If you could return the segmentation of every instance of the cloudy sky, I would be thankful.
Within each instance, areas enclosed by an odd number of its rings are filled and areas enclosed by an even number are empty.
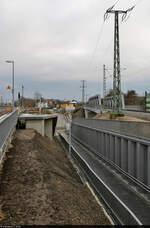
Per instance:
[[[81,80],[86,80],[87,87],[86,92],[88,97],[98,93],[103,94],[103,63],[107,68],[112,69],[113,65],[113,39],[114,17],[112,14],[104,24],[103,19],[104,12],[115,3],[115,0],[0,0],[0,96],[2,95],[4,100],[11,98],[11,92],[5,88],[11,83],[11,64],[4,62],[7,60],[15,60],[15,96],[21,89],[21,85],[24,85],[26,97],[33,97],[35,91],[40,92],[43,96],[48,98],[69,99],[81,99]],[[133,89],[137,90],[139,94],[143,94],[145,90],[150,91],[150,0],[121,0],[115,5],[115,9],[121,9],[125,10],[136,4],[135,8],[126,22],[120,22],[120,40],[121,56],[122,78],[122,89],[125,93],[128,89]],[[107,74],[107,89],[109,90],[112,86],[112,72],[110,69]]]

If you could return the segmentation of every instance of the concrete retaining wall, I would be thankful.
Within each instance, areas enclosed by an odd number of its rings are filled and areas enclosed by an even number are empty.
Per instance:
[[[125,121],[111,120],[92,119],[89,119],[77,118],[72,121],[82,124],[86,124],[86,126],[95,128],[100,129],[110,130],[112,131],[119,132],[119,133],[128,135],[133,136],[144,138],[146,138],[150,139],[150,123],[146,122]]]
[[[150,113],[142,112],[128,111],[123,110],[123,113],[127,115],[140,118],[145,120],[149,120],[150,122]]]

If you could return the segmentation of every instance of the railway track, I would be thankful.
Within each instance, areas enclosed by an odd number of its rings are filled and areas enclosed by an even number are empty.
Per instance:
[[[0,110],[0,117],[7,114],[9,112],[7,111],[3,111],[1,112]]]
[[[82,145],[74,139],[72,137],[72,143],[71,156],[89,184],[92,188],[99,199],[105,205],[106,209],[112,218],[115,224],[124,225],[150,225],[150,220],[149,216],[150,212],[150,190],[141,185],[133,179],[122,173],[109,163],[103,159],[94,154],[89,151]],[[61,132],[59,136],[67,152],[69,147],[68,145],[69,141],[68,136]]]
[[[2,116],[8,113],[9,113],[8,108],[9,107],[0,107],[0,116]]]

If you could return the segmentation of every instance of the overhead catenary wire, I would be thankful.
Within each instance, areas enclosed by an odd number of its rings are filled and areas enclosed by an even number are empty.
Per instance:
[[[102,36],[103,32],[104,24],[105,21],[103,19],[100,29],[96,43],[96,45],[93,52],[92,56],[89,62],[89,64],[90,66],[95,56],[95,54],[98,48],[98,46],[100,43]],[[115,1],[115,3],[113,5],[114,8],[115,6],[120,0],[119,0]]]
[[[99,30],[98,36],[95,47],[93,51],[92,56],[89,62],[89,65],[87,66],[91,66],[92,63],[94,58],[95,58],[96,53],[99,47],[99,50],[101,45],[102,45],[102,38],[104,27],[105,20],[103,21],[102,22],[102,23],[100,27],[100,32]],[[131,10],[133,10],[137,5],[143,1],[144,0],[137,0],[139,1],[135,2],[135,4],[127,10],[128,13],[127,18],[123,18],[124,20],[124,22],[126,22],[130,16],[131,14]],[[107,45],[105,52],[105,53],[108,52],[109,49],[113,40],[113,38],[112,38],[109,44],[110,45]],[[121,0],[117,0],[110,8],[114,8],[119,2]]]
[[[89,63],[90,66],[92,62],[96,52],[101,39],[103,31],[104,26],[104,22],[103,20],[100,30],[100,32],[99,32],[97,40],[96,45],[93,52],[92,56]]]
[[[122,22],[126,22],[130,16],[133,9],[142,1],[144,0],[140,0],[136,2],[135,3],[135,4],[126,11],[128,14],[127,18],[125,18],[127,19],[123,18]],[[105,50],[105,55],[107,53],[110,48],[111,44],[113,40],[113,37],[110,42],[107,46]],[[114,8],[118,3],[120,0],[117,0],[113,5],[113,6],[108,9],[110,9]]]
[[[134,6],[129,9],[135,9],[136,6],[142,1],[144,0],[138,0],[134,5]],[[123,20],[122,23],[127,21],[129,18],[132,12],[131,11],[133,10],[129,11],[129,13],[126,19]]]

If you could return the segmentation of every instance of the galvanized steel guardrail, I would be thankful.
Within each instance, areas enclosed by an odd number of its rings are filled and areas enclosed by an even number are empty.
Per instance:
[[[0,161],[2,160],[4,152],[6,148],[10,137],[14,130],[17,123],[18,113],[18,112],[16,109],[14,110],[10,113],[3,115],[5,116],[0,117]]]
[[[134,179],[140,183],[145,187],[150,188],[150,141],[145,139],[140,139],[137,137],[133,137],[125,135],[119,133],[98,128],[89,127],[85,124],[81,124],[77,122],[72,121],[72,136],[82,144],[87,147],[90,151],[95,153],[99,156],[105,159],[109,162]]]
[[[92,168],[97,164],[94,163],[93,156],[91,156],[91,160],[86,156],[85,155],[85,150],[83,154],[82,155],[82,150],[84,150],[80,143],[79,142],[78,144],[76,140],[73,140],[73,142],[71,152],[71,156],[69,155],[73,160],[77,166],[79,175],[81,175],[81,179],[84,180],[83,177],[84,177],[86,181],[87,181],[94,191],[94,192],[100,201],[101,202],[103,202],[105,206],[108,210],[115,224],[124,225],[136,225],[149,224],[149,220],[148,222],[147,219],[143,218],[142,217],[138,218],[138,214],[140,210],[136,210],[136,213],[134,213],[134,207],[136,207],[136,205],[131,208],[130,209],[130,204],[120,196],[118,196],[117,191],[114,191],[114,184],[109,186],[107,182],[108,181],[104,182],[106,177],[110,178],[110,170],[106,169],[105,168],[105,162],[99,163],[100,165],[100,170],[102,170],[102,165],[105,170],[101,171],[102,175],[100,175],[95,171],[97,170]],[[69,144],[69,140],[66,134],[65,134],[61,132],[59,133],[60,139],[58,138],[63,146],[66,151],[67,149],[67,154],[68,152]],[[119,183],[121,182],[119,181],[118,183],[118,179],[114,179],[117,180],[116,185],[119,184],[120,192],[123,185]],[[127,193],[125,197],[129,196],[129,191],[128,187],[126,188],[127,192]],[[145,208],[143,207],[143,208],[142,212],[145,213],[144,210],[149,210],[149,207]],[[136,199],[137,201],[137,196],[133,197],[132,204]],[[140,202],[138,202],[138,206],[141,202],[141,199],[139,196],[138,200],[140,198]],[[146,217],[148,213],[147,212],[145,217]],[[143,206],[143,202],[142,201],[142,206]],[[132,193],[133,195],[133,191],[131,191]],[[114,177],[116,176],[111,175]],[[125,190],[122,191],[125,192]]]

